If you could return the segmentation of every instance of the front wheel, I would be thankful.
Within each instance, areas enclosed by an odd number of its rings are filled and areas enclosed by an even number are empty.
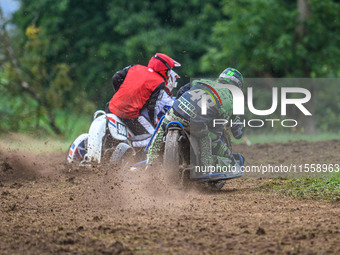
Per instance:
[[[222,181],[214,182],[208,182],[208,186],[213,190],[221,190],[224,186],[226,182],[226,180],[220,180]]]
[[[172,130],[170,129],[167,134],[166,137],[164,152],[163,161],[163,166],[165,169],[167,178],[171,181],[176,183],[179,179],[180,156],[179,138],[180,136],[179,130]]]

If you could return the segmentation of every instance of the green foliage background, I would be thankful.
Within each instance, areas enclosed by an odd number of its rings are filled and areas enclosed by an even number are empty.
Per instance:
[[[226,66],[233,66],[239,69],[245,77],[312,77],[337,78],[340,74],[339,60],[340,56],[340,5],[339,1],[325,0],[303,0],[309,6],[309,16],[301,21],[296,0],[231,0],[227,1],[211,0],[187,0],[132,1],[117,0],[113,1],[67,0],[20,0],[20,8],[9,21],[1,20],[1,28],[0,69],[0,111],[1,115],[0,132],[9,131],[29,131],[71,135],[74,123],[89,123],[92,114],[95,109],[103,108],[112,95],[111,77],[115,72],[132,63],[146,65],[151,56],[156,52],[163,52],[180,62],[182,66],[177,72],[183,77],[179,81],[181,86],[194,77],[216,77]],[[340,88],[335,84],[321,88],[316,86],[313,93],[317,94],[315,111],[316,127],[320,130],[337,131],[340,123]],[[257,104],[259,108],[267,104],[271,97],[271,89],[265,87],[256,95],[267,99]],[[86,131],[87,125],[79,125]],[[298,34],[299,25],[303,32]],[[10,28],[8,22],[13,24]]]

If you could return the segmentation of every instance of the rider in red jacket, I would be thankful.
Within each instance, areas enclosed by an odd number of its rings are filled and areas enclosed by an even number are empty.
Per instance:
[[[147,67],[140,65],[131,65],[116,73],[113,77],[113,85],[116,92],[109,103],[109,111],[120,117],[135,135],[148,134],[153,134],[156,123],[154,118],[157,101],[160,97],[160,94],[167,90],[166,86],[172,68],[180,65],[180,64],[165,54],[160,53],[156,53],[150,60]],[[147,111],[149,118],[145,117],[141,112],[142,109],[147,109]],[[146,146],[148,139],[142,142],[139,142],[138,146]]]

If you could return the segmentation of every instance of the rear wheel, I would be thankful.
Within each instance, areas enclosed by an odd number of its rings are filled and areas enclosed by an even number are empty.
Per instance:
[[[128,164],[130,157],[134,156],[133,155],[133,149],[126,143],[122,142],[117,145],[110,158],[110,164],[115,166],[126,167]]]
[[[163,166],[165,169],[166,173],[166,177],[172,182],[177,182],[179,179],[180,156],[180,149],[178,140],[179,140],[180,135],[179,130],[172,130],[170,129],[167,134],[166,137],[164,152],[163,161]]]

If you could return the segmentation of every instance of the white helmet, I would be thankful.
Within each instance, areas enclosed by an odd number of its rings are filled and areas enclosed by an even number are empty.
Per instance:
[[[181,77],[176,73],[176,72],[171,69],[170,70],[170,71],[168,75],[168,79],[166,83],[166,87],[168,88],[171,93],[173,89],[177,87],[177,84],[176,79]]]

